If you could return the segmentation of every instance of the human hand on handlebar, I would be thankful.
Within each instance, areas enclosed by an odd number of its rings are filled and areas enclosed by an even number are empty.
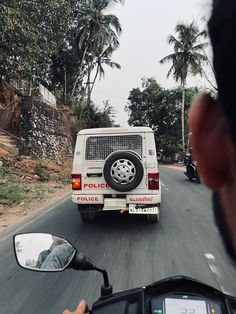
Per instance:
[[[68,310],[63,311],[63,313],[61,314],[82,314],[87,313],[89,309],[87,304],[86,301],[82,300],[82,302],[81,300],[77,308],[74,312],[72,312]]]

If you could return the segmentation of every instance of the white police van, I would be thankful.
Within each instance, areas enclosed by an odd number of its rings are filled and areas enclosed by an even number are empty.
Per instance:
[[[119,211],[122,213],[127,212],[130,214],[142,214],[146,215],[149,222],[158,222],[160,214],[161,193],[161,189],[154,133],[150,127],[128,127],[126,128],[104,128],[86,129],[82,130],[78,133],[75,148],[72,175],[72,186],[73,192],[72,201],[77,204],[79,211],[84,222],[92,222],[97,214],[102,211]]]

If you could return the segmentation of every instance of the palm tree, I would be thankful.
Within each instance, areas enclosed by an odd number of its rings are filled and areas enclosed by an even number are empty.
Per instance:
[[[121,69],[121,68],[120,64],[111,60],[111,55],[113,51],[113,48],[110,46],[104,50],[102,53],[97,56],[95,62],[94,61],[94,65],[96,68],[96,72],[93,80],[92,85],[90,92],[92,93],[95,83],[99,74],[100,79],[105,76],[105,71],[103,67],[103,64],[108,66],[112,68]]]
[[[185,152],[185,128],[184,121],[185,113],[184,109],[185,103],[185,89],[187,77],[190,74],[195,75],[200,74],[201,76],[203,72],[202,67],[203,62],[207,61],[206,55],[203,53],[203,49],[209,44],[207,43],[202,43],[200,40],[206,36],[206,31],[201,31],[200,33],[198,26],[193,22],[190,24],[178,24],[175,30],[178,35],[177,38],[172,35],[170,35],[168,39],[168,43],[174,45],[174,53],[167,56],[160,60],[160,63],[163,64],[167,62],[172,62],[172,65],[167,74],[167,78],[172,74],[176,82],[180,82],[182,89],[182,104],[181,109],[182,131],[182,143],[183,149]]]
[[[80,54],[80,60],[79,64],[76,78],[72,88],[71,98],[73,98],[77,85],[81,77],[84,67],[87,67],[90,77],[90,73],[93,66],[93,59],[95,58],[99,51],[106,49],[108,47],[112,47],[113,52],[119,45],[119,41],[118,38],[122,30],[118,19],[115,15],[111,14],[104,14],[104,11],[116,3],[123,3],[123,0],[87,0],[84,5],[81,9],[79,13],[78,20],[78,30],[77,43],[79,48]],[[86,59],[90,61],[87,63]]]

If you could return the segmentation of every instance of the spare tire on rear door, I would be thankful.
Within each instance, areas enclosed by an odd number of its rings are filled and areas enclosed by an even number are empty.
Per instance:
[[[120,192],[126,192],[130,191],[134,189],[139,185],[143,178],[143,172],[144,174],[143,166],[137,154],[130,152],[120,151],[112,154],[108,157],[105,163],[103,171],[105,180],[111,188]]]

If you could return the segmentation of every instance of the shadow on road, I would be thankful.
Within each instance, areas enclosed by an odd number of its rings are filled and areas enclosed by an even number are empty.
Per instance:
[[[108,212],[106,213],[102,212],[104,213],[99,213],[96,217],[93,223],[89,224],[82,223],[80,226],[80,231],[82,228],[86,228],[87,232],[90,228],[94,231],[104,231],[107,235],[107,232],[113,232],[117,231],[120,232],[122,228],[124,230],[129,230],[129,232],[136,231],[140,231],[146,229],[150,230],[151,229],[153,230],[159,227],[161,223],[156,223],[152,224],[147,221],[146,215],[130,215],[127,213],[120,214],[119,212]]]

